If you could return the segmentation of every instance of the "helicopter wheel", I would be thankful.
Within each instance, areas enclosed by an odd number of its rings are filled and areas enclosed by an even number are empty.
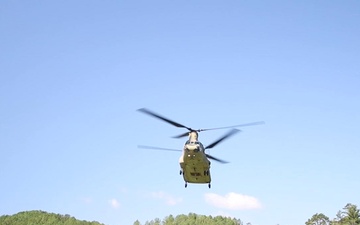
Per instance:
[[[187,188],[187,181],[185,184],[185,188]]]
[[[182,175],[182,170],[180,170],[179,174]]]
[[[211,188],[211,184],[209,182],[208,187]]]

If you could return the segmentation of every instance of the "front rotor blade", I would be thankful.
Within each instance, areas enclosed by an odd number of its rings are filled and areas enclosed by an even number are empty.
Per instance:
[[[229,162],[216,158],[208,154],[205,154],[207,157],[208,158],[221,163],[229,163]]]
[[[163,148],[150,146],[140,145],[138,145],[138,148],[150,149],[155,150],[171,151],[181,152],[183,150],[175,149]]]
[[[155,113],[145,108],[140,108],[142,109],[138,109],[138,111],[142,112],[149,115],[164,121],[177,127],[185,128],[191,131],[192,129],[183,125],[166,118]]]
[[[257,121],[259,122],[255,122],[243,124],[236,125],[224,127],[213,128],[205,129],[200,129],[198,130],[199,132],[202,131],[214,130],[221,129],[225,129],[239,127],[249,126],[258,125],[265,124],[265,122],[263,121]]]
[[[188,132],[175,136],[172,137],[174,138],[180,138],[185,137],[189,135],[189,132]]]
[[[218,144],[231,136],[240,131],[241,130],[236,129],[232,129],[232,130],[216,141],[206,147],[205,148],[205,149],[209,149],[212,148]]]

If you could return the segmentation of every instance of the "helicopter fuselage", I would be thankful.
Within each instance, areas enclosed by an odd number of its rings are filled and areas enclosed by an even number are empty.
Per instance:
[[[180,165],[181,169],[180,174],[182,174],[185,182],[185,186],[187,186],[187,183],[208,183],[210,187],[211,180],[210,171],[210,162],[207,157],[205,153],[205,149],[202,144],[202,143],[197,140],[197,133],[192,131],[189,135],[189,140],[185,143],[184,147],[183,152],[179,160]]]

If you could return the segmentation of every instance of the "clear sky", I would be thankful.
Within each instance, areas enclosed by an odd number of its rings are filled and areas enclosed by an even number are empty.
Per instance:
[[[192,213],[235,217],[253,225],[304,224],[314,213],[323,213],[331,218],[348,203],[360,205],[360,115],[360,2],[355,0],[343,1],[247,1],[243,0],[215,1],[95,1],[91,0],[37,1],[4,0],[0,4],[0,215],[29,210],[39,210],[70,215],[82,220],[94,220],[110,225],[132,224],[137,219],[141,222],[166,216]],[[227,164],[212,163],[212,188],[202,185],[190,185],[186,189],[178,168],[178,153],[138,149],[137,144],[182,149],[186,139],[170,138],[185,131],[136,111],[143,106],[175,121],[194,128],[208,128],[260,121],[266,121],[265,125],[246,127],[239,133],[212,149],[210,154],[231,162]],[[224,134],[226,130],[200,132],[200,140],[205,146]]]

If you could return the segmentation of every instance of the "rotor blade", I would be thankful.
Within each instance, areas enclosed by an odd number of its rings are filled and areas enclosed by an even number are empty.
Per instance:
[[[150,146],[140,145],[138,145],[138,148],[151,149],[156,150],[171,151],[175,151],[180,152],[183,150],[175,149],[163,148]]]
[[[188,132],[175,136],[172,137],[174,138],[180,138],[185,137],[189,135],[189,132]]]
[[[209,149],[212,148],[218,144],[231,136],[240,131],[241,130],[236,129],[232,129],[232,130],[216,141],[206,147],[205,148],[205,149]]]
[[[140,108],[142,109],[138,109],[138,111],[142,112],[149,115],[164,121],[177,127],[185,128],[191,131],[192,129],[183,125],[166,118],[155,113],[145,108]]]
[[[207,157],[208,158],[221,163],[229,163],[229,162],[216,158],[208,154],[205,154]]]
[[[243,124],[236,125],[224,127],[213,128],[205,129],[200,129],[198,130],[199,132],[202,131],[215,130],[220,129],[224,129],[238,127],[250,126],[257,125],[265,124],[265,122],[263,121],[257,121],[259,122],[255,122]]]

